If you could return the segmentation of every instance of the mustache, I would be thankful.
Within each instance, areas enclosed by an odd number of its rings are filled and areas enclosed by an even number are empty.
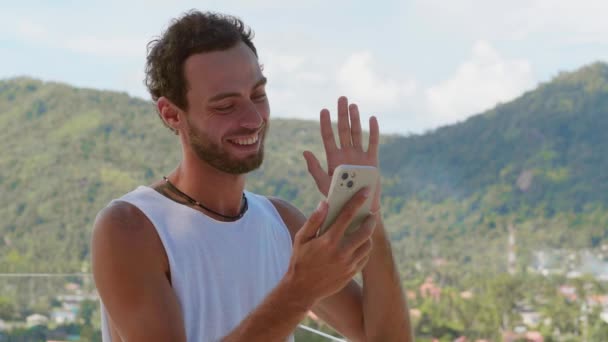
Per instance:
[[[263,123],[256,129],[244,129],[230,133],[230,135],[251,135],[259,132],[260,134],[264,133],[265,134],[268,129],[269,125],[267,123]]]

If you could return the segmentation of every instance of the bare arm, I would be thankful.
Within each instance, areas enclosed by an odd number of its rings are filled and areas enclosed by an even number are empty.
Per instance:
[[[363,270],[363,287],[361,293],[361,308],[366,341],[412,341],[412,337],[408,311],[388,240],[385,233],[384,226],[379,215],[373,215],[378,217],[374,232],[371,239],[373,248],[368,261]],[[326,109],[322,109],[320,117],[320,128],[327,159],[327,171],[324,171],[315,155],[307,150],[304,154],[308,168],[320,192],[327,196],[332,175],[336,167],[341,164],[368,165],[378,167],[379,135],[379,127],[376,117],[370,118],[370,130],[368,148],[364,150],[362,131],[358,108],[355,104],[349,104],[345,96],[338,99],[338,130],[339,146],[336,142],[330,119],[330,112]],[[379,179],[377,188],[372,206],[372,212],[379,212],[381,188]],[[341,316],[334,314],[335,306],[343,306],[343,300],[325,308],[334,319],[342,320]],[[358,295],[352,289],[351,300]]]
[[[398,272],[393,257],[389,241],[388,241],[382,220],[378,219],[372,236],[373,248],[368,262],[362,271],[363,285],[363,306],[365,330],[368,341],[413,341],[409,316],[409,311],[403,293]]]
[[[112,336],[117,341],[186,341],[185,330],[178,301],[167,277],[168,266],[163,246],[152,225],[140,211],[131,205],[121,202],[103,210],[98,216],[94,228],[92,239],[92,264],[95,283],[113,326],[119,336]]]
[[[222,342],[238,342],[245,341],[249,342],[284,341],[296,328],[298,324],[306,315],[312,303],[309,299],[298,298],[296,290],[288,280],[284,279],[264,300],[256,309],[252,312],[228,335],[222,339]]]
[[[101,212],[96,221],[92,241],[93,271],[96,285],[120,340],[125,341],[186,341],[185,330],[178,301],[167,276],[168,264],[162,244],[152,225],[139,210],[127,203],[120,203]],[[294,237],[294,248],[287,273],[277,286],[256,309],[252,312],[231,332],[224,338],[224,342],[245,341],[272,341],[284,339],[291,334],[310,309],[320,300],[334,294],[344,287],[363,267],[371,248],[368,240],[375,222],[371,219],[365,222],[359,232],[345,242],[341,237],[365,199],[365,193],[360,193],[352,199],[331,228],[332,232],[316,239],[316,233],[327,214],[327,203],[322,203]]]
[[[323,202],[295,235],[292,255],[287,273],[279,284],[252,313],[242,321],[236,329],[223,339],[224,342],[247,341],[276,341],[284,339],[292,333],[308,311],[326,298],[332,297],[343,288],[364,266],[371,247],[369,240],[375,222],[372,218],[364,222],[359,230],[347,239],[341,238],[357,210],[365,201],[365,192],[359,192],[348,204],[327,233],[319,237],[315,236],[327,213],[327,204]]]
[[[365,341],[362,301],[362,293],[361,288],[355,281],[351,280],[347,285],[338,292],[317,302],[311,309],[319,318],[328,324],[342,335],[352,341]],[[303,225],[306,220],[305,215],[295,207],[286,201],[278,198],[269,198],[277,209],[293,237]]]
[[[398,273],[395,266],[389,242],[386,238],[382,221],[378,219],[372,238],[372,248],[369,259],[362,272],[363,278],[363,289],[354,281],[350,281],[345,287],[335,294],[319,301],[312,309],[315,314],[350,341],[412,341],[409,315],[401,287]],[[290,229],[294,234],[306,218],[299,210],[287,202],[276,198],[271,198],[273,203]],[[404,305],[396,305],[400,301]]]
[[[378,219],[372,237],[372,249],[367,263],[362,270],[363,285],[362,289],[355,281],[352,281],[338,293],[319,302],[313,309],[318,316],[351,341],[405,342],[414,340],[412,335],[408,309],[402,291],[398,272],[395,265],[390,245],[386,235],[382,221]]]

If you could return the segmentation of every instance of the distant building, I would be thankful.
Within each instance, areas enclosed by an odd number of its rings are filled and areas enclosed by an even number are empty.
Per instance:
[[[600,314],[600,318],[605,322],[608,323],[608,311],[605,311]]]
[[[601,281],[608,281],[608,252],[602,245],[601,249],[592,250],[586,249],[575,250],[555,249],[549,249],[533,251],[534,260],[529,267],[530,271],[542,274],[546,276],[553,274],[565,275],[572,280],[586,275],[590,275]]]
[[[418,317],[419,319],[422,315],[422,314],[421,310],[414,308],[409,310],[410,316],[417,319]]]
[[[79,294],[73,294],[69,295],[61,295],[57,296],[58,301],[67,302],[78,303],[90,298],[92,296],[87,296]]]
[[[0,320],[0,331],[4,331],[8,329],[8,328],[5,322],[1,319]]]
[[[544,342],[544,338],[540,332],[536,331],[530,331],[523,333],[518,333],[510,331],[503,332],[503,341],[508,342],[517,342],[521,341],[530,342]]]
[[[91,294],[87,295],[83,294],[70,294],[66,295],[60,295],[55,298],[61,302],[63,311],[70,311],[76,313],[80,310],[81,303],[85,300],[90,300],[97,301],[98,299],[97,295]]]
[[[446,259],[442,258],[434,258],[433,261],[433,265],[438,268],[445,266],[449,263],[448,262]]]
[[[525,341],[530,342],[544,342],[544,338],[540,332],[534,331],[530,331],[525,334]]]
[[[26,318],[26,322],[29,329],[30,328],[39,325],[45,325],[48,323],[48,319],[46,316],[38,314],[32,314]]]
[[[577,300],[578,299],[575,287],[567,285],[564,285],[560,286],[558,291],[560,295],[561,295],[567,299],[568,301],[573,302]]]
[[[463,299],[470,299],[474,297],[474,296],[473,292],[469,291],[464,291],[460,293],[460,297]]]
[[[439,301],[440,300],[441,292],[442,291],[440,287],[436,285],[431,277],[427,277],[425,281],[420,287],[420,293],[423,298],[425,298],[429,297],[435,300],[435,301]]]
[[[540,313],[538,312],[532,311],[528,311],[526,312],[521,312],[520,315],[523,323],[528,327],[537,327],[541,322],[542,317]]]
[[[575,279],[580,278],[584,275],[579,271],[575,270],[571,271],[569,271],[566,275],[567,278],[570,279]]]
[[[77,317],[76,313],[74,311],[66,310],[56,310],[51,313],[51,320],[58,324],[63,324],[72,323],[76,321]]]
[[[81,286],[80,285],[76,283],[70,282],[71,283],[66,283],[64,287],[67,291],[74,292],[78,292],[81,290]]]
[[[608,308],[608,295],[592,295],[587,297],[587,304],[591,307],[599,307]]]

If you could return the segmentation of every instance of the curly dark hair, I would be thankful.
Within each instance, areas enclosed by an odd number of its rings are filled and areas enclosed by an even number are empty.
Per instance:
[[[147,46],[147,54],[145,83],[151,95],[152,99],[156,102],[161,96],[165,96],[182,110],[188,110],[188,105],[186,95],[188,87],[184,72],[184,62],[189,56],[199,53],[226,50],[233,47],[242,41],[249,46],[257,57],[257,51],[252,41],[254,32],[238,18],[233,16],[210,12],[202,12],[195,10],[191,10],[180,17],[172,20],[168,28],[161,36],[149,42]]]

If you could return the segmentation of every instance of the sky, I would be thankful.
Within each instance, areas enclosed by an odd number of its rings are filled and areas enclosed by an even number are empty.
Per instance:
[[[221,1],[145,0],[66,1],[0,0],[0,79],[25,76],[83,87],[126,92],[133,96],[150,99],[143,82],[147,42],[163,33],[172,19],[191,9],[208,10],[239,16],[255,33],[255,43],[268,80],[267,90],[273,117],[318,120],[320,109],[328,108],[334,115],[338,96],[343,95],[359,105],[362,117],[377,116],[383,133],[417,134],[457,122],[514,99],[565,71],[572,71],[596,61],[608,61],[608,1],[594,0],[457,0],[349,1],[227,0]]]

